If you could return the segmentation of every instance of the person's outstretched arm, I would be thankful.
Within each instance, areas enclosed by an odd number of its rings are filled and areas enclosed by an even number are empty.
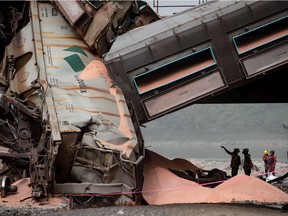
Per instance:
[[[225,150],[227,154],[232,155],[232,151],[231,153],[230,151],[225,148],[227,147],[221,146],[221,148],[223,148]]]

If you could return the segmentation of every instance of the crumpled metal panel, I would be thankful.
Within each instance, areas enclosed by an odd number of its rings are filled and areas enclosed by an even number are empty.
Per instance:
[[[60,14],[52,15],[53,7],[51,4],[39,4],[39,11],[49,11],[43,17],[40,12],[43,46],[43,50],[46,54],[44,56],[47,74],[47,81],[50,86],[58,115],[57,117],[60,124],[61,131],[72,129],[70,126],[82,127],[88,123],[92,115],[98,112],[102,112],[109,116],[114,124],[118,125],[119,123],[118,111],[113,97],[106,88],[108,84],[100,80],[97,80],[96,77],[85,80],[80,77],[82,71],[88,63],[97,58],[97,56],[92,53],[87,46],[71,28],[69,24],[64,20]]]
[[[59,9],[69,22],[74,29],[88,45],[90,48],[95,49],[100,56],[101,56],[108,52],[110,48],[117,36],[130,30],[150,23],[160,19],[160,18],[150,7],[146,2],[142,1],[125,0],[115,1],[90,1],[86,0],[80,1],[72,0],[71,4],[65,1],[51,0]]]
[[[139,148],[135,148],[137,144],[137,139],[123,93],[112,82],[104,65],[96,56],[91,53],[87,47],[70,28],[67,22],[59,15],[52,14],[53,10],[52,4],[39,4],[39,12],[44,11],[48,11],[42,16],[40,12],[43,49],[46,54],[44,56],[47,74],[47,81],[50,86],[53,97],[60,130],[63,133],[78,131],[83,127],[87,127],[88,132],[84,134],[80,146],[77,147],[76,160],[76,167],[84,167],[92,165],[92,172],[103,175],[98,179],[93,177],[94,181],[101,183],[123,183],[130,185],[131,189],[135,189],[137,185],[136,180],[135,166],[134,163],[140,158],[135,154],[134,150],[139,153]],[[90,182],[91,178],[86,178],[82,176],[83,172],[76,172],[76,179],[86,182]],[[127,175],[122,166],[129,170]],[[73,167],[71,173],[75,173]],[[88,152],[87,147],[89,148],[89,154],[85,154]],[[59,154],[58,158],[63,157]],[[91,138],[87,140],[87,136]],[[91,153],[92,157],[88,157]]]
[[[13,38],[16,34],[18,32],[26,25],[29,20],[29,12],[28,14],[30,1],[1,1],[0,4],[1,11],[0,14],[0,23],[1,21],[0,30],[0,59],[2,59],[3,55],[3,50],[4,52],[6,46],[8,46]]]
[[[84,41],[90,46],[94,46],[99,47],[99,45],[97,41],[105,28],[109,28],[109,26],[118,9],[117,4],[113,4],[112,2],[108,2],[108,3],[102,6],[97,12],[93,18],[93,19],[84,37]],[[131,6],[131,2],[127,2],[127,7],[125,7],[126,11],[127,13],[127,9]],[[114,37],[116,36],[112,35],[114,39]]]
[[[19,170],[19,175],[15,176],[14,180],[20,179],[22,171],[28,171],[32,184],[32,196],[37,198],[48,195],[56,182],[56,193],[70,193],[65,190],[70,186],[60,186],[72,183],[75,188],[71,193],[79,193],[84,186],[78,183],[88,184],[93,183],[96,188],[101,188],[102,192],[89,190],[89,194],[105,195],[116,188],[117,196],[113,196],[114,202],[127,202],[135,200],[137,196],[133,192],[141,189],[142,183],[143,157],[143,143],[136,116],[131,116],[129,111],[134,109],[128,106],[122,92],[109,77],[107,69],[98,56],[91,52],[89,48],[79,37],[51,3],[31,2],[32,21],[14,39],[13,43],[7,48],[5,61],[10,58],[11,62],[6,67],[5,73],[10,75],[17,69],[14,77],[8,80],[8,87],[1,100],[2,107],[13,115],[1,115],[1,127],[9,137],[20,136],[13,143],[4,146],[12,149],[13,153],[1,155],[1,158],[18,157],[24,147],[27,157],[24,157],[25,163],[20,170],[19,164],[13,164],[11,159],[6,160],[7,165]],[[28,53],[30,58],[26,61],[21,61],[17,58]],[[22,69],[29,79],[22,80],[20,74]],[[1,139],[2,144],[9,139]],[[16,121],[15,125],[8,123]],[[22,67],[17,68],[20,62]]]
[[[37,69],[35,65],[36,61],[34,51],[34,47],[32,42],[33,40],[31,23],[27,24],[13,39],[10,44],[9,49],[7,49],[6,55],[13,56],[16,60],[16,70],[10,76],[11,81],[10,87],[11,91],[20,94],[31,89],[34,85],[34,83],[37,79],[39,75]]]
[[[68,1],[57,1],[57,5],[62,9],[63,9],[63,12],[68,21],[69,21],[70,25],[74,25],[81,17],[85,12],[84,9],[83,10],[81,6],[80,8],[77,0],[70,0]]]

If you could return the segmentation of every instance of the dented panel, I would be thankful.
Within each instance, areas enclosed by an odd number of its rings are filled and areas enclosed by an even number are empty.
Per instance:
[[[147,111],[149,118],[154,118],[164,112],[172,109],[175,107],[182,106],[186,103],[197,100],[197,99],[202,98],[218,90],[225,88],[227,84],[221,75],[220,71],[216,71],[204,77],[182,85],[170,91],[164,93],[151,99],[149,99],[143,102],[144,106]]]
[[[144,171],[144,143],[139,126],[138,115],[143,123],[184,107],[251,82],[261,74],[272,73],[287,66],[287,35],[286,26],[288,5],[281,2],[265,2],[259,1],[244,3],[238,0],[230,2],[209,2],[199,7],[165,18],[146,27],[130,30],[154,22],[160,18],[144,1],[78,1],[74,0],[69,3],[60,1],[43,2],[31,1],[29,14],[25,4],[22,12],[31,15],[29,20],[22,20],[16,8],[7,11],[14,16],[5,32],[0,27],[1,39],[6,46],[13,37],[11,44],[6,48],[0,73],[1,90],[0,111],[0,143],[4,150],[0,152],[0,159],[3,159],[3,167],[0,174],[8,176],[13,180],[31,186],[31,197],[37,200],[59,194],[72,196],[90,196],[106,202],[110,205],[144,201],[140,190],[153,190],[158,198],[148,195],[144,197],[148,203],[155,204],[175,202],[175,195],[166,200],[163,194],[155,193],[155,185],[162,188],[163,184],[157,184],[158,180],[169,183],[181,182],[178,177],[190,180],[189,185],[197,185],[194,181],[199,183],[227,179],[226,173],[220,170],[212,171],[205,175],[202,170],[189,163],[189,170],[180,169],[188,161],[176,160],[174,164],[147,151],[146,166]],[[186,190],[181,194],[182,202],[195,198],[199,201],[202,197],[188,195]],[[19,33],[18,22],[24,27]],[[207,202],[212,200],[202,199]],[[287,200],[286,194],[283,200]]]
[[[11,44],[7,49],[5,58],[8,62],[5,73],[10,74],[7,78],[7,91],[3,91],[2,103],[5,102],[9,114],[1,116],[3,122],[8,121],[0,127],[7,135],[3,136],[2,142],[14,136],[19,137],[12,143],[4,146],[13,151],[1,154],[1,158],[6,158],[4,166],[12,166],[18,173],[13,172],[9,173],[15,181],[22,178],[21,172],[26,173],[32,183],[32,197],[37,198],[45,197],[52,193],[68,193],[67,189],[73,184],[74,190],[69,192],[76,195],[86,193],[82,185],[93,183],[96,188],[107,188],[103,190],[92,192],[100,196],[116,189],[118,195],[113,197],[113,202],[131,202],[138,198],[132,192],[140,189],[142,180],[141,172],[144,158],[143,143],[136,117],[131,117],[130,112],[132,108],[128,108],[125,98],[122,92],[113,82],[100,58],[85,44],[51,3],[45,3],[31,2],[31,9],[32,19],[13,40]],[[26,165],[13,164],[13,158],[18,157],[23,149],[28,153],[24,160]],[[130,193],[121,195],[123,190]],[[7,123],[13,121],[17,123],[14,125]]]
[[[80,36],[90,48],[96,50],[99,56],[101,56],[108,52],[116,37],[130,30],[153,22],[160,19],[160,18],[150,7],[145,1],[134,1],[130,0],[126,1],[90,1],[86,0],[82,1],[73,1],[70,3],[54,0],[53,2],[59,9],[66,19],[68,19],[73,28]]]

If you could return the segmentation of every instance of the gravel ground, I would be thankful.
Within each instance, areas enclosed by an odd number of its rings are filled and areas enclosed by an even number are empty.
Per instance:
[[[90,216],[94,215],[111,216],[187,216],[229,216],[264,216],[269,215],[278,216],[287,215],[288,211],[277,208],[266,207],[254,205],[241,204],[173,204],[169,205],[153,206],[127,206],[94,208],[63,211],[28,209],[24,209],[0,208],[0,215],[7,216],[24,216],[29,215],[34,216],[38,215],[45,216],[77,216],[81,215]]]
[[[281,190],[288,194],[288,179],[285,179],[285,182],[283,182],[277,183],[279,182],[271,183],[271,184]]]

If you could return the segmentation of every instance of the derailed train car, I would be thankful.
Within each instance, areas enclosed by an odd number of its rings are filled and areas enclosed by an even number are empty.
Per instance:
[[[32,1],[30,5],[30,21],[13,39],[10,45],[6,48],[1,73],[3,82],[1,101],[1,146],[6,148],[0,153],[4,166],[0,174],[9,176],[13,182],[24,177],[30,177],[33,198],[37,199],[55,193],[75,195],[88,195],[108,199],[109,204],[114,204],[134,201],[141,202],[141,191],[143,180],[144,144],[139,125],[196,102],[230,90],[287,66],[287,28],[288,6],[286,2],[245,2],[239,1],[211,2],[161,20],[145,6],[136,7],[131,2],[120,5],[95,1],[92,8],[90,1],[73,1],[68,6],[63,2],[42,2]],[[146,20],[145,12],[141,13],[139,8],[146,8],[148,15]],[[97,16],[98,12],[105,13],[107,17]],[[97,25],[99,19],[104,22]],[[135,28],[153,22],[141,28]]]
[[[143,28],[135,29],[117,37],[110,50],[104,57],[104,61],[112,78],[123,91],[127,99],[134,104],[140,123],[147,122],[192,104],[208,101],[220,102],[263,102],[260,98],[265,98],[268,103],[273,100],[268,96],[278,95],[274,102],[287,102],[288,98],[282,93],[285,89],[285,83],[280,81],[287,78],[283,69],[287,68],[287,39],[288,3],[284,1],[211,1],[169,17],[164,18]],[[255,91],[251,88],[242,89],[235,94],[229,94],[235,89],[253,83],[254,88],[258,88],[253,101],[249,98]],[[282,75],[276,74],[277,83],[272,87],[268,76],[282,70]],[[258,85],[257,80],[269,80],[264,84]],[[277,93],[273,90],[281,88]],[[279,95],[284,95],[281,99]]]
[[[122,17],[117,19],[117,12],[128,16],[132,14],[132,2],[128,2],[125,13],[118,8],[119,4],[110,2],[96,8],[100,10],[107,4],[116,10],[110,13],[114,16],[98,30],[102,35],[93,35],[98,46],[90,48],[71,27],[68,21],[64,19],[56,6],[50,2],[44,2],[30,1],[30,19],[22,30],[10,38],[11,42],[5,51],[1,73],[3,88],[1,94],[1,142],[2,150],[0,154],[3,165],[1,174],[10,178],[3,178],[2,188],[6,195],[10,189],[10,183],[26,177],[30,178],[32,190],[32,197],[36,199],[55,193],[81,195],[91,194],[107,198],[110,204],[123,203],[134,201],[141,202],[141,193],[134,193],[141,190],[143,179],[144,144],[136,115],[133,111],[133,107],[127,103],[121,90],[113,82],[109,76],[106,68],[97,54],[105,47],[109,47],[109,40],[104,40],[108,31],[112,21],[115,22],[113,28],[122,25]],[[91,14],[84,16],[87,26],[91,23],[94,29],[93,16],[96,10]],[[125,23],[128,29],[132,26]],[[91,36],[88,31],[86,35]]]

